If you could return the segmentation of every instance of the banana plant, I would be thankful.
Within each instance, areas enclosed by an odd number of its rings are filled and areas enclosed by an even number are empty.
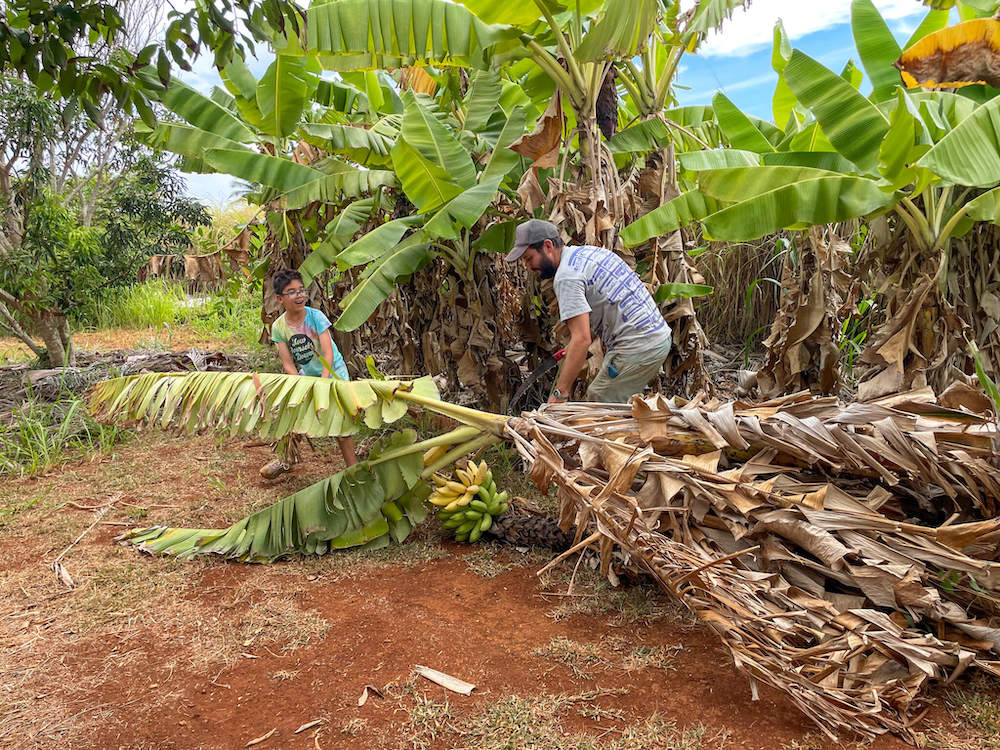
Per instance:
[[[947,312],[945,300],[957,297],[949,272],[957,241],[979,221],[1000,226],[1000,158],[997,154],[999,98],[980,104],[973,98],[943,91],[907,91],[886,72],[898,47],[886,53],[888,31],[869,0],[853,1],[853,29],[861,59],[874,88],[868,97],[859,92],[850,64],[841,76],[787,43],[780,26],[776,31],[773,58],[781,74],[774,102],[786,120],[782,125],[758,122],[738,110],[720,93],[713,102],[716,120],[733,148],[707,150],[678,156],[690,189],[624,229],[623,242],[635,246],[685,225],[698,223],[707,238],[730,241],[755,239],[784,229],[793,230],[857,219],[877,219],[903,237],[903,257],[887,259],[879,274],[888,278],[882,289],[895,284],[922,297],[910,299],[905,294],[888,306],[894,313],[861,359],[870,365],[893,366],[908,380],[932,364],[937,378],[942,378],[958,352],[952,346],[946,352],[928,349],[910,359],[919,346],[910,344],[919,307],[929,304],[928,315],[935,321]],[[923,271],[938,281],[936,296],[918,281]],[[922,337],[925,343],[943,340],[942,331]],[[938,18],[922,25],[932,31]]]
[[[293,554],[321,554],[349,547],[364,546],[372,548],[403,541],[426,516],[423,500],[431,493],[425,479],[460,457],[500,441],[506,418],[441,401],[432,379],[344,381],[283,374],[201,372],[197,373],[150,373],[105,381],[94,387],[88,406],[98,419],[175,428],[191,432],[206,430],[278,438],[293,433],[317,437],[354,435],[363,424],[375,430],[395,423],[414,405],[445,415],[464,424],[450,432],[419,442],[411,429],[387,434],[378,442],[368,459],[256,512],[225,529],[154,527],[131,531],[124,537],[146,552],[184,558],[200,555],[217,555],[229,560],[267,562]]]

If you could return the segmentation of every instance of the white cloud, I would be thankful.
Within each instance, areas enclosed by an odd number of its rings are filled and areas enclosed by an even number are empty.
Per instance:
[[[711,34],[698,53],[707,57],[720,56],[745,56],[772,45],[774,23],[780,18],[793,44],[797,38],[850,21],[850,0],[753,0],[748,7],[736,10],[731,18],[723,24],[721,32]],[[874,0],[876,6],[887,22],[918,19],[928,10],[915,0]],[[688,0],[684,5],[690,6],[693,0]]]

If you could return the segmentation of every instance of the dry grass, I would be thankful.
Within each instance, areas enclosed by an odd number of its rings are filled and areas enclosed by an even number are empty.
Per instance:
[[[588,644],[576,642],[561,636],[550,640],[547,645],[533,650],[532,654],[567,666],[576,677],[588,680],[593,679],[591,670],[604,662],[600,647],[596,644]]]

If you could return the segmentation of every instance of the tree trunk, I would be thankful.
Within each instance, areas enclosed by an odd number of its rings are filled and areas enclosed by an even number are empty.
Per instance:
[[[36,315],[35,326],[46,347],[47,358],[51,367],[59,367],[72,366],[75,360],[75,356],[71,344],[68,323],[65,315],[51,310],[46,310]]]

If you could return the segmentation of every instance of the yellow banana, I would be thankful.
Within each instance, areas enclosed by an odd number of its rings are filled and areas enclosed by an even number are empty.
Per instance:
[[[445,506],[454,501],[456,499],[453,497],[446,497],[442,496],[438,493],[433,493],[428,499],[433,505],[440,507]]]
[[[442,495],[446,491],[450,494],[457,494],[459,495],[464,494],[467,488],[465,484],[453,481],[448,481],[442,489]]]
[[[467,469],[459,468],[456,467],[456,473],[463,485],[467,486],[472,483],[472,477]]]
[[[485,461],[482,461],[477,468],[474,479],[475,479],[474,484],[481,485],[485,479],[488,468]]]
[[[437,474],[432,474],[431,477],[436,486],[443,487],[447,484],[448,480],[445,478]]]
[[[445,506],[445,510],[452,511],[456,510],[459,506],[461,498],[454,500]]]
[[[423,454],[423,462],[425,466],[427,466],[441,459],[448,452],[448,446],[441,445],[443,446],[436,446],[429,449]]]
[[[471,501],[474,496],[475,498],[475,493],[467,492],[459,498],[456,502],[458,503],[457,507],[463,507],[468,505]]]

